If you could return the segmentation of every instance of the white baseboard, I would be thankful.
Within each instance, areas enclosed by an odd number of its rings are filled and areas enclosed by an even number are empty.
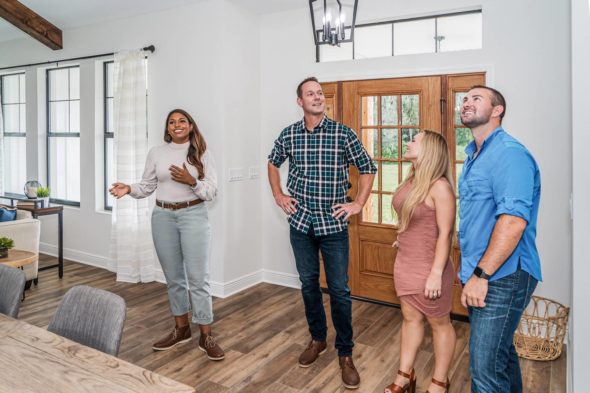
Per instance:
[[[92,266],[107,269],[108,271],[108,258],[101,256],[84,252],[77,250],[66,248],[63,249],[64,258],[73,261]],[[40,253],[50,255],[56,257],[58,256],[58,247],[52,244],[45,243],[41,242],[39,249]]]
[[[224,283],[216,282],[211,282],[212,295],[223,298],[228,297],[241,291],[263,282],[263,270],[259,270],[245,275]]]
[[[263,282],[268,283],[279,285],[292,288],[301,289],[301,283],[297,274],[287,273],[263,269]]]
[[[227,282],[210,281],[212,295],[216,297],[223,298],[228,297],[262,282],[300,289],[300,284],[298,275],[264,269],[250,273]],[[108,270],[108,258],[103,256],[88,253],[73,249],[63,248],[64,258],[76,262]],[[57,257],[58,253],[58,248],[54,245],[46,243],[40,243],[40,253]],[[161,269],[155,269],[155,281],[165,283],[165,278]],[[137,282],[136,277],[128,277],[121,273],[117,279],[123,282]]]

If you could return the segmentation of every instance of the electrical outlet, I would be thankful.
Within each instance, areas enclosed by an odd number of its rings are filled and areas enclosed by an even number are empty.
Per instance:
[[[244,180],[244,176],[243,169],[241,168],[230,168],[229,171],[229,181],[232,182],[236,181],[240,181]]]

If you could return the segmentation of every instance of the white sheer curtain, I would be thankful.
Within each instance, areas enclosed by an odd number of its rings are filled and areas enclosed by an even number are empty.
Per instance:
[[[146,90],[146,65],[144,51],[127,51],[115,54],[114,71],[114,157],[115,179],[126,184],[137,182],[141,177],[144,167],[147,153]],[[156,262],[151,235],[150,210],[147,198],[138,200],[126,196],[114,202],[112,213],[111,243],[109,268],[117,273],[117,281],[144,282],[154,281]]]
[[[5,171],[4,164],[4,144],[3,113],[3,109],[1,104],[2,100],[1,97],[2,93],[0,90],[0,195],[4,195],[4,169]]]

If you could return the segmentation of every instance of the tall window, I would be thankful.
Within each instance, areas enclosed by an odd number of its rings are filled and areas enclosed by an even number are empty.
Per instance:
[[[108,191],[111,185],[116,181],[115,177],[114,156],[114,136],[116,131],[114,127],[114,68],[115,70],[114,61],[103,62],[103,86],[104,108],[104,206],[105,210],[112,210],[113,202],[113,198]],[[148,116],[147,109],[148,88],[147,81],[147,70],[148,62],[146,57],[145,59],[146,73],[145,77],[146,81],[146,125]],[[147,128],[146,130],[146,139],[147,137]]]
[[[25,73],[20,73],[0,76],[0,98],[2,114],[2,125],[4,141],[4,152],[3,172],[4,192],[11,194],[22,194],[24,185],[26,181],[26,110],[25,87]]]
[[[108,191],[108,189],[115,180],[114,167],[114,140],[113,117],[113,110],[114,90],[113,86],[114,80],[114,62],[110,61],[103,64],[104,84],[104,168],[105,187],[104,191],[105,195],[104,200],[106,210],[112,210],[113,198]]]
[[[47,158],[48,164],[47,173],[48,183],[51,190],[51,201],[64,204],[80,206],[80,103],[79,66],[72,66],[47,70],[47,147],[48,153]]]

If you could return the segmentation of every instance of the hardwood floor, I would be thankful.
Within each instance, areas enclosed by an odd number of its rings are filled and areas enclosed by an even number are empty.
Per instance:
[[[105,270],[66,261],[64,278],[59,280],[56,268],[40,272],[39,285],[28,290],[19,317],[37,326],[46,327],[65,292],[74,285],[84,284],[108,290],[118,294],[126,300],[128,311],[120,353],[122,359],[195,387],[197,392],[263,392],[268,393],[323,392],[343,392],[337,358],[333,345],[334,331],[329,322],[329,350],[313,365],[306,369],[298,367],[297,359],[309,339],[302,301],[299,290],[268,284],[259,284],[226,299],[214,298],[215,323],[213,332],[226,352],[226,360],[219,362],[209,361],[203,353],[197,349],[197,339],[165,352],[153,352],[150,345],[171,329],[173,322],[169,309],[165,286],[159,283],[135,284],[115,282],[115,275]],[[353,319],[355,338],[354,360],[363,380],[357,392],[382,392],[385,385],[390,383],[398,364],[401,315],[399,309],[353,300]],[[553,362],[537,362],[521,360],[525,393],[565,393],[566,358],[565,354]],[[458,338],[455,355],[451,369],[451,392],[470,392],[467,343],[469,332],[469,323],[454,321]],[[431,335],[427,327],[426,338],[418,354],[416,365],[419,393],[427,389],[434,363]],[[55,263],[55,258],[42,256],[41,265]],[[325,307],[329,313],[328,297],[325,296]]]

